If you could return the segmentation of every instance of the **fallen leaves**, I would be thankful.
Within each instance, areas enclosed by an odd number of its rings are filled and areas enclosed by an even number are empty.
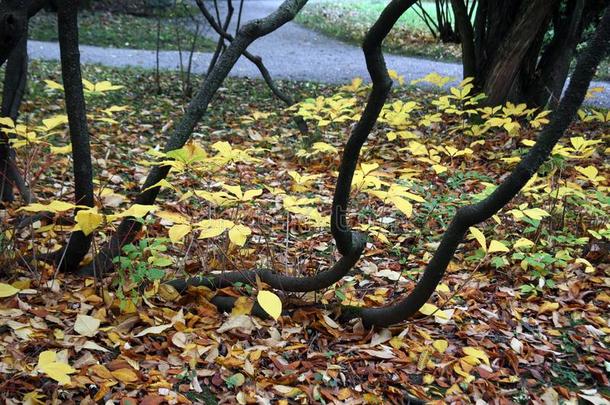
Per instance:
[[[44,351],[40,353],[38,360],[37,370],[41,371],[62,385],[66,385],[70,383],[70,378],[69,374],[73,374],[78,371],[65,362],[59,360],[56,351]]]
[[[269,314],[272,318],[276,320],[280,317],[282,310],[282,303],[280,299],[277,295],[270,291],[261,290],[257,295],[257,301],[263,310]]]

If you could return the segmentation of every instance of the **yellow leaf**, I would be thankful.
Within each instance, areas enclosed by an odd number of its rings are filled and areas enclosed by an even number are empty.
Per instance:
[[[526,238],[520,238],[520,239],[516,241],[513,245],[513,249],[517,249],[522,247],[527,248],[531,247],[535,245],[532,241]]]
[[[89,337],[93,337],[97,332],[100,325],[100,320],[96,318],[86,315],[78,314],[76,321],[74,325],[74,329],[79,335]]]
[[[56,380],[59,384],[64,385],[70,383],[70,378],[67,374],[72,374],[78,372],[68,364],[57,361],[57,356],[55,351],[42,351],[39,355],[37,370],[41,371],[48,375],[52,379]]]
[[[253,302],[247,297],[241,296],[235,301],[230,315],[235,317],[241,315],[245,315],[250,314],[253,306]]]
[[[53,201],[48,205],[37,203],[33,203],[19,209],[18,211],[37,212],[51,212],[55,213],[67,211],[76,208],[74,204],[58,201]]]
[[[597,179],[598,173],[599,173],[597,168],[593,166],[590,165],[585,168],[578,166],[575,167],[576,170],[583,175],[588,179],[593,181]]]
[[[97,92],[103,92],[117,90],[121,89],[125,86],[117,85],[113,85],[111,82],[107,81],[101,81],[103,82],[96,83],[95,86],[94,90]]]
[[[55,128],[60,125],[67,123],[68,123],[68,117],[65,115],[58,115],[51,118],[45,119],[43,121],[43,126],[44,124],[46,130],[49,131]]]
[[[47,87],[51,88],[51,89],[63,91],[64,89],[64,87],[60,84],[54,81],[50,80],[44,80],[45,84],[46,82]]]
[[[151,211],[158,207],[155,205],[148,205],[134,204],[128,209],[121,213],[116,216],[120,218],[125,217],[129,217],[142,218],[148,214]]]
[[[469,230],[470,232],[480,245],[485,252],[487,252],[487,248],[486,239],[484,235],[478,228],[474,227],[470,227]]]
[[[0,125],[11,128],[14,128],[15,126],[14,121],[9,117],[0,117]]]
[[[496,240],[492,240],[490,243],[488,250],[488,253],[501,252],[509,252],[509,249],[501,242]]]
[[[436,305],[432,304],[426,303],[419,310],[419,312],[425,315],[430,315],[434,314],[434,316],[443,319],[449,319],[449,316],[443,311],[439,309]]]
[[[440,339],[442,340],[435,340],[432,345],[439,353],[444,353],[448,347],[448,343],[446,340]]]
[[[111,371],[112,376],[118,380],[124,383],[131,383],[137,381],[138,381],[138,377],[136,373],[131,369],[127,368],[124,368],[113,371]]]
[[[559,307],[559,303],[546,301],[539,308],[538,313],[542,314],[543,313],[548,312],[552,312],[558,309]]]
[[[239,224],[232,227],[229,231],[229,238],[235,245],[240,246],[244,246],[245,243],[248,236],[252,233],[250,228],[243,225]]]
[[[169,237],[172,243],[182,243],[183,238],[190,233],[192,229],[191,225],[187,224],[177,224],[172,226],[169,230]]]
[[[471,356],[482,361],[487,365],[488,365],[489,367],[490,363],[489,359],[487,355],[483,350],[472,347],[465,347],[464,346],[463,351],[467,356]]]
[[[50,149],[51,153],[56,155],[67,154],[72,152],[72,145],[70,144],[67,145],[62,147],[57,147],[51,146]]]
[[[75,217],[78,227],[86,236],[89,235],[96,229],[104,222],[104,216],[98,213],[96,208],[86,210],[82,210],[78,211]]]
[[[11,285],[3,283],[0,283],[0,298],[3,298],[12,296],[18,293],[20,290],[16,288]]]
[[[209,220],[203,220],[194,225],[200,232],[199,239],[211,238],[217,236],[221,234],[228,228],[232,227],[235,224],[231,221],[222,219],[213,219]]]
[[[412,217],[413,208],[411,203],[410,203],[406,200],[400,197],[396,196],[391,196],[390,199],[399,210],[408,218]]]
[[[162,210],[163,211],[158,211],[154,214],[164,220],[169,221],[173,223],[180,224],[187,224],[189,223],[189,219],[181,214],[174,212]]]
[[[85,79],[82,79],[83,87],[84,85],[85,90],[92,92],[95,91],[95,85],[91,82]]]
[[[536,220],[540,220],[544,217],[550,216],[549,215],[546,211],[539,208],[530,208],[532,209],[527,209],[523,210],[524,214],[532,219]]]
[[[269,314],[272,318],[276,320],[280,317],[282,310],[282,303],[279,297],[272,292],[262,290],[258,292],[257,301],[263,310]]]

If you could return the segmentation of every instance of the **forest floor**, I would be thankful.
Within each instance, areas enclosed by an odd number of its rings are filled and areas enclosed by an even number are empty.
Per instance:
[[[61,245],[71,230],[71,211],[58,208],[63,225],[41,220],[15,233],[15,219],[24,215],[19,201],[0,211],[0,269],[0,396],[7,404],[38,403],[91,404],[114,399],[123,404],[195,403],[344,403],[357,404],[404,403],[409,396],[440,403],[512,403],[607,403],[610,367],[610,266],[608,262],[609,176],[607,114],[585,107],[547,163],[515,202],[475,229],[458,251],[435,295],[414,320],[386,329],[366,330],[360,321],[342,322],[327,305],[385,306],[411,291],[457,208],[485,197],[530,148],[546,114],[510,104],[496,111],[477,109],[468,120],[462,110],[471,97],[462,85],[459,100],[397,84],[381,120],[365,146],[356,175],[349,221],[370,236],[365,253],[349,276],[323,292],[304,294],[280,294],[287,314],[274,321],[248,315],[257,287],[238,285],[216,292],[196,287],[183,296],[154,282],[141,297],[137,289],[143,278],[173,278],[215,271],[268,267],[295,275],[312,274],[328,268],[338,257],[327,225],[340,154],[352,124],[364,105],[367,87],[358,81],[344,87],[303,82],[281,82],[280,86],[305,102],[298,107],[310,124],[311,135],[302,136],[291,121],[295,111],[286,111],[259,81],[232,77],[219,92],[180,160],[151,215],[143,216],[145,227],[116,276],[99,281],[55,273],[54,267],[33,259]],[[114,215],[128,208],[165,138],[181,115],[185,102],[177,73],[162,72],[162,93],[157,95],[151,71],[85,65],[84,78],[95,84],[107,79],[123,89],[87,92],[99,211]],[[63,109],[62,95],[51,82],[60,78],[57,64],[35,62],[21,120],[29,129],[18,150],[18,162],[46,210],[72,200],[72,177]],[[211,218],[232,221],[244,239],[222,232],[214,238],[197,233],[195,223]],[[232,314],[219,313],[209,300],[217,293],[242,298]],[[117,222],[111,221],[95,231],[96,247],[109,237]],[[257,190],[239,197],[236,190]]]

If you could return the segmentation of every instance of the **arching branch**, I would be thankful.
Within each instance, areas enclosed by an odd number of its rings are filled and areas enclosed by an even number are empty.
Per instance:
[[[561,138],[573,119],[584,99],[591,81],[600,62],[610,51],[610,6],[608,6],[597,28],[595,36],[589,43],[586,49],[579,58],[567,90],[549,124],[540,134],[536,143],[519,164],[491,195],[479,203],[459,209],[443,236],[440,244],[413,291],[404,299],[392,305],[378,308],[353,308],[353,313],[361,316],[365,325],[388,326],[405,320],[414,315],[431,296],[442,278],[446,269],[469,227],[489,219],[518,194],[549,156],[553,148]]]
[[[199,277],[184,281],[176,280],[168,283],[182,290],[189,285],[204,285],[211,288],[219,288],[238,282],[252,283],[257,275],[273,288],[291,292],[307,292],[326,288],[340,280],[357,263],[365,246],[365,236],[351,231],[347,225],[345,214],[350,195],[352,178],[358,162],[360,150],[375,124],[392,87],[392,81],[387,71],[381,48],[382,42],[398,19],[415,1],[406,1],[394,0],[385,9],[378,20],[369,31],[363,43],[363,49],[366,57],[367,65],[373,83],[373,87],[363,114],[353,130],[344,152],[341,164],[332,207],[331,226],[339,251],[344,257],[330,269],[311,277],[290,277],[264,270],[244,272],[233,272],[211,277]]]
[[[392,81],[387,71],[382,49],[382,43],[398,19],[416,1],[394,0],[388,4],[375,23],[368,32],[363,42],[362,47],[365,55],[367,67],[373,83],[373,87],[366,106],[359,121],[354,128],[344,150],[338,178],[334,195],[331,217],[331,231],[335,240],[340,253],[345,254],[351,250],[351,231],[347,223],[346,215],[354,172],[358,162],[360,151],[377,120],[391,89]]]
[[[355,239],[352,243],[352,250],[329,269],[315,275],[307,277],[289,276],[277,273],[267,269],[261,269],[253,271],[238,271],[230,272],[214,275],[196,277],[185,280],[174,280],[167,283],[175,288],[180,292],[184,291],[190,286],[204,286],[213,289],[217,289],[227,287],[239,283],[250,284],[254,285],[256,281],[256,277],[273,288],[288,292],[307,292],[321,290],[326,288],[339,281],[352,269],[359,259],[364,249],[366,242],[365,236],[357,233],[353,233]]]

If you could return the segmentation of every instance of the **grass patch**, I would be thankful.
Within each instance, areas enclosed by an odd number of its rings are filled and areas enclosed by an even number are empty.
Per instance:
[[[152,50],[156,49],[157,33],[157,20],[153,18],[141,17],[129,15],[98,12],[84,12],[79,15],[80,43],[84,45],[91,45],[120,48],[148,49]],[[161,22],[161,30],[160,35],[161,49],[167,50],[190,49],[192,33],[184,29],[184,24],[178,23],[174,20],[164,19]],[[30,38],[43,41],[58,41],[56,15],[52,13],[40,13],[31,19],[30,28]],[[197,40],[196,51],[209,51],[214,49],[215,43],[209,39],[201,37]],[[177,29],[182,30],[181,35],[177,35]]]
[[[308,4],[297,17],[296,21],[306,27],[350,43],[359,44],[370,27],[375,21],[385,7],[387,2],[376,0],[362,0],[350,2],[334,3],[329,2]],[[391,52],[411,56],[450,61],[459,61],[461,56],[461,47],[457,44],[446,44],[437,42],[428,30],[423,20],[419,18],[415,11],[412,7],[403,14],[386,39],[384,43],[386,49]],[[434,14],[434,3],[422,2],[423,6],[427,9],[428,13]]]

